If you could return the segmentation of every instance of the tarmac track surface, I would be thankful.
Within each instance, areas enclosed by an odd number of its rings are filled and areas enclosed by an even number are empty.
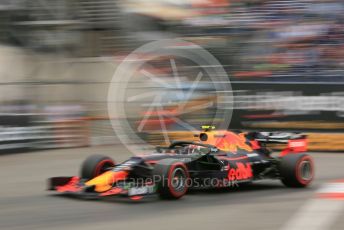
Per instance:
[[[259,229],[272,230],[281,229],[288,221],[314,194],[320,185],[330,180],[344,178],[344,154],[338,153],[310,153],[315,158],[316,172],[316,178],[312,186],[306,189],[292,189],[286,188],[278,181],[263,181],[238,191],[206,191],[194,192],[177,201],[167,201],[154,198],[139,202],[111,200],[102,200],[94,201],[73,199],[54,195],[46,190],[46,178],[54,176],[78,175],[80,164],[87,156],[96,153],[110,155],[118,161],[124,160],[130,156],[127,150],[120,146],[111,146],[76,149],[55,150],[18,154],[0,155],[0,174],[1,178],[0,195],[0,229],[23,229],[28,230],[35,229],[81,229],[85,230],[104,229],[171,229],[175,230],[182,229]],[[343,229],[344,223],[344,213],[341,213],[339,218],[334,221],[329,229]]]

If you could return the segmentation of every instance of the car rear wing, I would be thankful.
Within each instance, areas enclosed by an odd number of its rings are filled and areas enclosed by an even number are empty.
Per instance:
[[[307,135],[302,134],[298,133],[284,132],[252,132],[247,134],[248,138],[255,141],[259,143],[259,145],[272,144],[286,144],[287,146],[281,151],[280,156],[282,156],[286,155],[290,153],[296,153],[303,152],[307,151]]]
[[[305,139],[307,136],[303,134],[298,133],[274,132],[256,132],[254,139],[262,143],[287,143],[291,140],[294,140]]]

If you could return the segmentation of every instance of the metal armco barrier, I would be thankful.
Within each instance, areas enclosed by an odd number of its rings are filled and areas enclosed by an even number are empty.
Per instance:
[[[234,91],[234,110],[231,124],[229,128],[234,129],[263,130],[287,130],[305,132],[324,132],[339,133],[344,132],[344,84],[338,83],[328,83],[324,82],[314,83],[290,82],[258,82],[232,82],[232,86]]]
[[[32,144],[32,149],[42,149],[61,148],[84,147],[89,145],[89,123],[82,119],[78,120],[73,120],[51,121],[37,122],[36,130],[40,131]]]
[[[234,96],[234,104],[223,104],[222,109],[230,109],[234,108],[232,120],[229,129],[265,131],[285,131],[302,132],[309,135],[309,150],[331,151],[344,151],[344,84],[338,83],[334,84],[325,82],[314,83],[288,82],[234,81],[232,85]],[[120,144],[119,140],[115,133],[107,116],[99,117],[82,117],[74,119],[66,119],[54,120],[33,118],[30,114],[19,114],[2,115],[0,122],[0,152],[5,152],[41,149],[58,148],[81,147],[86,146]],[[169,130],[170,140],[182,139],[187,140],[191,138],[188,132]],[[162,134],[158,132],[152,132],[145,135],[150,143],[156,145],[161,144]]]
[[[89,146],[89,131],[88,122],[83,120],[69,120],[67,121],[49,121],[31,122],[22,127],[10,126],[3,126],[0,130],[0,153],[5,153],[27,151],[42,149],[63,148],[80,147]]]

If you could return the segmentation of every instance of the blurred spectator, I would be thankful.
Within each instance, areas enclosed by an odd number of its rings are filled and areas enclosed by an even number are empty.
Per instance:
[[[37,1],[19,0],[15,1],[1,0],[0,5],[0,41],[28,47],[37,51],[55,52],[62,50],[76,56],[90,56],[113,55],[119,52],[128,52],[149,41],[161,38],[182,37],[197,43],[207,48],[221,61],[232,77],[242,80],[256,79],[287,81],[344,81],[343,61],[344,31],[344,2],[340,0],[181,0],[125,0],[105,0],[100,2],[95,0],[78,0],[74,1],[60,0],[47,0]]]
[[[172,31],[204,46],[211,50],[221,61],[231,75],[241,80],[254,79],[293,81],[344,81],[343,65],[344,57],[342,49],[344,42],[343,24],[344,18],[344,3],[339,0],[260,0],[226,1],[202,1],[191,1],[190,5],[184,4],[173,4],[168,1],[158,1],[160,5],[160,12],[145,11],[145,5],[140,1],[141,11],[135,11],[139,14],[154,18],[153,22],[165,25],[163,32]],[[172,7],[175,17],[169,17]],[[178,7],[182,13],[176,14]],[[168,22],[174,22],[168,26]],[[184,12],[188,9],[189,14]]]

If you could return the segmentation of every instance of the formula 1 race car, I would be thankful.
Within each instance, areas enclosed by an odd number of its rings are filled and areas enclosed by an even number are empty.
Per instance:
[[[214,131],[210,129],[206,129],[197,136],[200,141],[176,141],[167,147],[157,147],[156,151],[148,155],[134,156],[120,164],[116,164],[110,157],[99,155],[93,155],[87,158],[81,166],[81,176],[67,177],[55,177],[49,179],[49,190],[54,190],[60,193],[86,197],[100,197],[115,196],[128,197],[135,201],[149,195],[158,194],[163,198],[178,199],[185,195],[189,189],[222,188],[236,186],[258,180],[267,179],[280,179],[286,187],[305,187],[310,184],[314,176],[314,166],[312,158],[308,155],[302,152],[306,150],[306,137],[298,134],[264,133],[255,132],[247,133],[236,133],[228,131]],[[273,157],[271,151],[263,146],[269,142],[279,142],[288,143],[288,147],[278,156]]]

